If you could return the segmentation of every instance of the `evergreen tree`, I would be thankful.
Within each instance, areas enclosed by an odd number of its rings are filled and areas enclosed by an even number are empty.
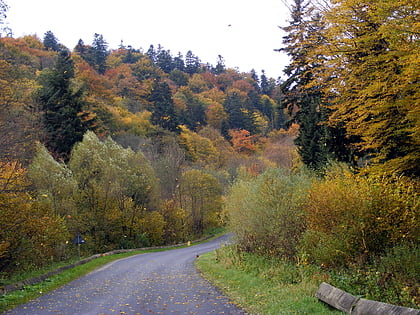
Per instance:
[[[157,66],[161,69],[166,73],[170,73],[175,67],[173,62],[172,57],[169,50],[162,50],[164,49],[160,50],[157,56],[157,60],[156,62]]]
[[[154,48],[154,45],[150,45],[150,46],[147,52],[146,53],[146,54],[154,64],[155,63],[157,62],[157,53]]]
[[[46,50],[58,51],[60,50],[60,46],[58,41],[57,39],[54,35],[52,31],[47,31],[44,36],[43,43],[45,47]]]
[[[55,155],[67,161],[73,145],[77,142],[82,140],[84,134],[87,129],[86,125],[83,121],[82,109],[83,105],[82,94],[81,90],[75,91],[72,89],[71,80],[74,76],[74,65],[67,51],[60,51],[55,67],[45,72],[41,77],[41,81],[42,87],[39,94],[40,101],[43,107],[44,115],[44,121],[46,133],[46,145],[49,150],[55,153]]]
[[[269,81],[266,75],[265,74],[265,70],[262,70],[261,79],[260,87],[261,89],[261,93],[264,94],[270,95],[270,88]]]
[[[246,108],[244,103],[241,98],[240,94],[236,91],[233,91],[227,95],[224,105],[225,110],[228,115],[228,129],[243,129],[248,131],[252,134],[256,132],[256,127],[253,115],[253,112]]]
[[[186,58],[185,63],[186,67],[185,71],[191,75],[195,73],[198,73],[200,68],[200,62],[199,58],[192,53],[192,51],[188,51],[186,55]]]
[[[181,53],[179,52],[177,56],[173,58],[173,60],[174,68],[178,70],[183,71],[185,70],[185,65],[183,57]]]
[[[2,25],[5,24],[4,21],[5,20],[7,16],[6,13],[8,9],[9,8],[7,4],[4,0],[0,0],[0,31],[3,31],[3,29]]]
[[[160,83],[160,82],[155,81],[153,87],[152,92],[150,97],[150,101],[153,107],[152,112],[151,121],[155,124],[160,126],[164,129],[174,132],[179,132],[178,121],[176,116],[175,109],[169,85],[165,82]]]
[[[106,61],[108,54],[108,45],[106,41],[104,39],[102,35],[95,33],[94,35],[94,39],[92,45],[89,49],[89,53],[93,64],[91,64],[100,74],[104,74],[106,70]]]
[[[225,72],[226,70],[225,63],[223,57],[220,55],[218,55],[218,59],[216,67],[214,67],[213,72],[214,74],[218,75]]]
[[[283,70],[288,77],[281,87],[284,95],[283,105],[288,108],[290,113],[297,111],[293,119],[300,127],[299,134],[295,142],[304,163],[312,169],[322,169],[330,157],[329,152],[341,152],[342,159],[348,152],[345,146],[345,138],[341,143],[333,142],[340,147],[332,147],[329,137],[337,137],[341,135],[332,128],[328,129],[325,123],[327,111],[323,103],[323,93],[320,85],[316,82],[315,75],[323,60],[323,56],[316,56],[316,49],[324,42],[321,33],[323,26],[320,14],[315,13],[310,3],[305,0],[295,0],[291,13],[292,18],[289,26],[282,28],[288,34],[283,38],[283,42],[286,46],[280,50],[287,52],[291,59],[291,63]]]

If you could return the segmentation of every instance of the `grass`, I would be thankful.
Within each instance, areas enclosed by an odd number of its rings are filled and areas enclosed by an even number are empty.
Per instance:
[[[232,249],[225,248],[203,255],[196,261],[196,265],[203,275],[229,297],[239,306],[251,314],[277,315],[284,314],[343,314],[339,311],[334,310],[325,304],[317,300],[314,295],[323,279],[322,275],[313,270],[309,271],[286,263],[249,255],[239,258],[233,256]]]

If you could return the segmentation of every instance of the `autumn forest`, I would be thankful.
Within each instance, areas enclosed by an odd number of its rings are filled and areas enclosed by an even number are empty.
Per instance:
[[[121,44],[118,49],[109,49],[105,34],[94,34],[90,44],[81,40],[72,47],[64,47],[52,32],[15,38],[4,33],[0,38],[0,281],[14,274],[76,256],[73,240],[77,232],[83,236],[82,255],[88,255],[123,248],[133,248],[180,243],[199,238],[225,226],[237,235],[237,251],[319,266],[331,273],[332,281],[354,289],[356,283],[371,297],[414,308],[420,304],[418,265],[412,263],[419,252],[420,98],[420,4],[415,0],[387,1],[335,0],[316,5],[306,0],[294,0],[290,6],[290,20],[275,45],[290,57],[290,64],[284,69],[285,79],[274,79],[256,71],[244,72],[226,67],[221,55],[215,65],[202,60],[191,51],[175,53],[159,44],[143,49]],[[348,272],[347,284],[333,275],[338,269]],[[0,0],[0,21],[7,19],[7,5]],[[374,280],[368,270],[378,270]]]

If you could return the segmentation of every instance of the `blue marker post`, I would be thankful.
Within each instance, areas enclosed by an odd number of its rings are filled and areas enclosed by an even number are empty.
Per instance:
[[[85,242],[85,241],[82,237],[80,233],[81,232],[78,232],[73,242],[73,243],[78,245],[78,258],[80,262],[80,244],[86,243]]]

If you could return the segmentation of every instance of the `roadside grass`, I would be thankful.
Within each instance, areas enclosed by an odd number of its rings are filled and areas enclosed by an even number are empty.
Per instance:
[[[89,262],[64,271],[57,275],[53,276],[38,284],[25,286],[23,290],[19,290],[2,295],[0,295],[0,313],[7,311],[47,293],[52,291],[104,265],[117,260],[135,255],[146,253],[183,248],[189,245],[183,245],[164,248],[148,249],[99,257]],[[11,278],[7,279],[2,279],[2,284],[9,284],[40,276],[63,266],[69,265],[78,261],[76,258],[70,260],[58,263],[52,264],[48,266],[27,272],[18,274]],[[210,235],[215,235],[203,241],[194,242],[191,246],[200,244],[216,238],[224,234],[224,229],[213,230]]]
[[[283,314],[343,314],[339,311],[334,309],[318,301],[314,295],[323,279],[324,275],[315,270],[309,270],[305,267],[298,267],[284,262],[267,259],[253,255],[245,255],[239,258],[235,256],[231,247],[226,247],[200,256],[196,261],[196,265],[206,279],[210,281],[224,293],[231,298],[233,302],[250,314],[278,315]]]

